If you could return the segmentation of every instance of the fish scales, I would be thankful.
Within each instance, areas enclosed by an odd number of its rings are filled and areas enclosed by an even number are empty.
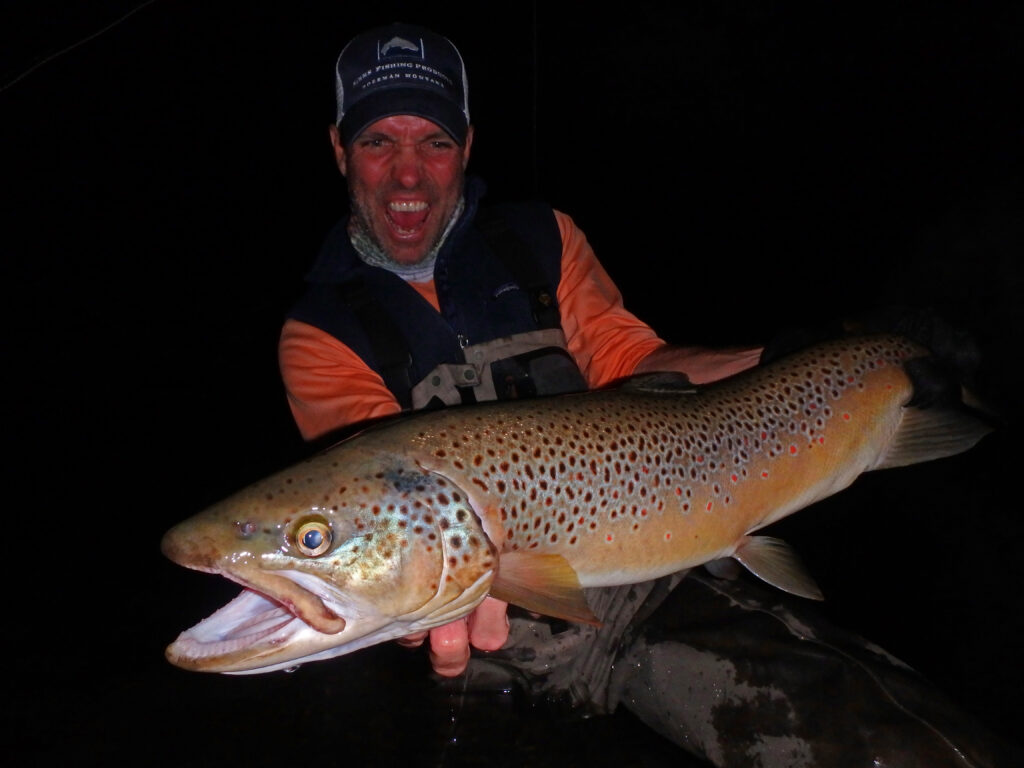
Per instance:
[[[245,587],[238,599],[184,633],[167,650],[169,660],[188,669],[236,673],[262,672],[329,657],[451,621],[470,612],[489,593],[533,610],[579,621],[593,620],[581,589],[639,582],[731,555],[763,580],[798,594],[819,599],[817,588],[782,542],[753,532],[847,486],[865,470],[931,460],[966,450],[989,430],[977,418],[907,407],[914,389],[903,363],[927,352],[901,337],[879,336],[825,343],[694,392],[668,389],[645,378],[625,386],[590,393],[441,410],[381,423],[300,464],[257,483],[171,529],[163,538],[163,552],[181,565],[224,575]]]
[[[813,473],[824,473],[846,456],[896,428],[900,409],[913,391],[900,363],[923,350],[902,339],[852,346],[841,344],[821,347],[770,369],[760,369],[699,393],[669,396],[659,393],[609,391],[432,414],[429,422],[408,425],[410,450],[430,454],[420,463],[463,486],[486,517],[485,528],[504,551],[557,552],[568,559],[586,587],[649,579],[730,554],[738,538],[847,485],[867,467],[869,454],[840,474],[814,482]],[[620,552],[636,566],[608,570],[608,550]],[[886,408],[871,402],[870,384],[882,382]]]

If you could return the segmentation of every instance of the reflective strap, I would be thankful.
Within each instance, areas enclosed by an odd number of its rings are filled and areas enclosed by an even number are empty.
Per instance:
[[[478,386],[480,379],[479,375],[472,365],[464,364],[440,364],[412,389],[412,407],[417,410],[422,409],[436,399],[449,406],[461,404],[463,401],[459,388]]]
[[[436,399],[447,405],[455,405],[464,402],[458,388],[472,387],[476,401],[488,401],[498,399],[492,375],[491,363],[544,349],[561,350],[567,354],[567,342],[561,328],[551,328],[503,337],[482,343],[468,346],[464,349],[467,364],[440,364],[412,388],[412,405],[414,409],[421,409]]]

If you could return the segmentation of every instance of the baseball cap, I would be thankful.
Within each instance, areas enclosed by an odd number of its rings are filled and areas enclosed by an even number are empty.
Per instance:
[[[469,125],[468,84],[463,60],[457,48],[446,38],[420,26],[397,23],[363,32],[352,39],[343,49],[336,63],[337,121],[343,142],[347,144],[371,124],[385,117],[406,114],[424,118],[440,126],[460,144],[464,143]]]

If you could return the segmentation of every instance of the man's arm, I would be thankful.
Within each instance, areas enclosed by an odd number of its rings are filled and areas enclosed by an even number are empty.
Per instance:
[[[334,430],[360,422],[400,413],[400,406],[379,375],[371,369],[351,349],[329,334],[309,324],[290,319],[285,322],[279,341],[278,353],[280,370],[291,412],[304,439],[311,440]]]
[[[699,384],[718,380],[757,365],[761,348],[712,349],[699,347],[680,347],[667,344],[655,331],[625,308],[621,293],[596,257],[584,234],[567,215],[556,211],[555,216],[562,236],[563,248],[561,267],[562,275],[557,294],[562,320],[570,351],[591,387],[595,388],[630,374],[663,371],[676,371],[686,374],[691,382]]]
[[[748,369],[758,364],[762,351],[762,347],[748,348],[708,349],[697,347],[681,347],[666,345],[648,354],[635,366],[634,373],[650,373],[664,371],[674,371],[684,373],[693,384],[702,384],[719,380]]]

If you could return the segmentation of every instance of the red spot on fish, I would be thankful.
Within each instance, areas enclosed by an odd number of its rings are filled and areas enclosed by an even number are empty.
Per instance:
[[[843,413],[842,418],[847,421],[851,420],[851,414],[847,413]]]
[[[713,504],[710,500],[707,504],[706,509],[706,511],[710,512],[712,509]]]
[[[795,455],[798,451],[797,446],[795,445],[791,445],[789,451],[791,455]]]
[[[738,482],[738,477],[736,474],[732,474],[731,477],[732,482]]]
[[[767,478],[769,475],[768,470],[767,472],[766,470],[761,472],[761,477],[763,478]]]
[[[607,534],[606,537],[606,541],[608,542],[612,542],[613,540],[613,535],[611,534]]]
[[[672,536],[671,532],[666,532],[665,537],[666,540],[670,540]]]

